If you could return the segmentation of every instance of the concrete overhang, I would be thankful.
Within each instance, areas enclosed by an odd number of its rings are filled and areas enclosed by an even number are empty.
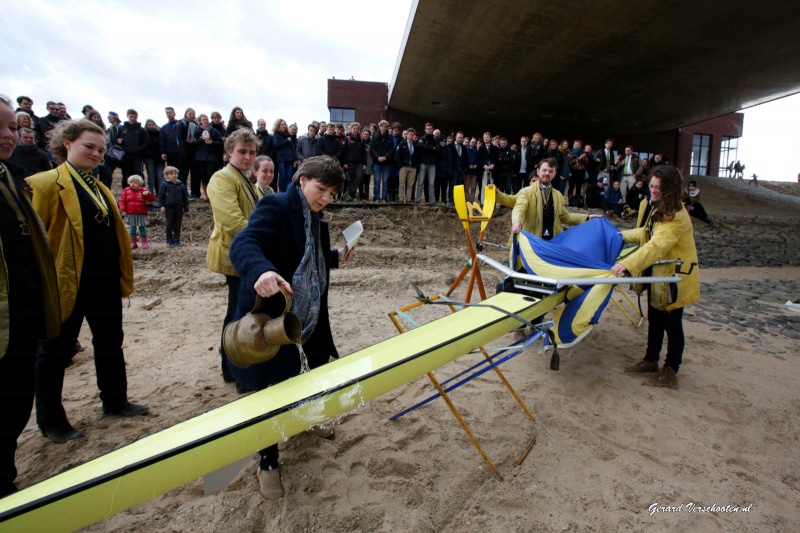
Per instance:
[[[490,127],[493,123],[517,129],[578,130],[584,134],[641,134],[674,129],[800,92],[800,0],[782,0],[773,2],[656,0],[616,1],[493,0],[486,2],[447,0],[416,0],[413,5],[390,88],[389,107],[429,119]]]

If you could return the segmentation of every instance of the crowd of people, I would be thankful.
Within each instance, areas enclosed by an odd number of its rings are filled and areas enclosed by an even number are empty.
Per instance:
[[[125,181],[132,175],[146,175],[146,187],[155,193],[163,181],[165,165],[179,168],[179,180],[189,189],[189,200],[207,200],[206,188],[211,176],[228,161],[222,144],[229,135],[239,129],[252,130],[261,142],[258,154],[269,157],[274,165],[278,191],[285,191],[299,164],[309,157],[326,154],[338,160],[346,173],[346,182],[338,199],[349,201],[452,203],[452,188],[464,183],[468,200],[482,200],[482,192],[487,184],[494,182],[503,193],[515,194],[526,185],[542,159],[552,157],[558,160],[554,184],[572,206],[602,207],[606,212],[622,214],[624,205],[631,206],[636,198],[627,196],[637,180],[646,177],[651,168],[669,163],[661,153],[642,161],[629,145],[619,152],[610,138],[599,151],[580,141],[549,139],[540,133],[520,137],[519,142],[486,132],[478,136],[466,135],[461,131],[446,135],[429,123],[420,131],[383,120],[369,125],[314,122],[307,125],[305,134],[299,135],[298,126],[283,119],[276,119],[269,130],[264,119],[251,122],[240,107],[233,107],[226,123],[219,111],[198,115],[193,108],[187,108],[179,120],[173,107],[165,107],[166,122],[160,127],[150,118],[142,127],[135,109],[127,109],[125,123],[114,110],[107,114],[107,127],[100,112],[85,104],[82,115],[106,130],[108,152],[103,163],[93,174],[108,186],[115,168],[120,168]],[[37,117],[33,111],[33,100],[26,96],[19,96],[17,113],[21,135],[19,148],[12,158],[29,175],[47,169],[47,134],[58,122],[71,118],[62,103],[47,102],[47,116]],[[613,182],[619,182],[618,194]]]
[[[272,314],[285,305],[281,291],[293,294],[292,309],[302,323],[302,344],[281,347],[274,359],[243,370],[231,364],[222,341],[219,348],[221,376],[241,393],[259,390],[299,374],[304,363],[313,369],[338,356],[330,328],[327,305],[330,270],[354,255],[332,247],[322,211],[333,200],[453,204],[453,187],[464,184],[467,201],[482,201],[485,189],[496,186],[498,203],[512,209],[510,233],[525,231],[548,241],[565,229],[604,215],[570,213],[565,206],[601,207],[606,215],[637,216],[636,228],[622,234],[640,248],[611,269],[615,274],[645,272],[658,259],[678,257],[697,262],[689,214],[707,220],[695,181],[684,192],[682,175],[659,154],[640,161],[630,145],[618,154],[611,138],[596,152],[591,145],[545,138],[539,133],[521,137],[518,145],[486,131],[479,137],[458,132],[445,136],[429,122],[421,132],[382,120],[370,125],[312,122],[299,138],[297,126],[279,118],[268,132],[266,121],[259,119],[254,127],[240,107],[233,108],[226,124],[219,112],[198,115],[189,107],[179,120],[172,106],[165,108],[167,122],[160,127],[151,119],[141,126],[136,110],[128,109],[124,124],[116,112],[107,113],[108,127],[97,110],[84,105],[81,120],[71,120],[64,105],[48,101],[48,116],[36,117],[31,98],[20,96],[16,115],[10,99],[0,97],[0,250],[5,260],[1,272],[8,281],[2,298],[4,358],[0,359],[0,392],[6,399],[0,438],[0,496],[14,491],[16,441],[36,401],[36,420],[44,436],[59,444],[85,436],[70,424],[61,401],[65,369],[69,366],[84,317],[91,331],[102,410],[105,415],[134,416],[147,413],[149,407],[129,402],[124,359],[121,300],[133,291],[132,249],[147,246],[147,202],[156,203],[167,220],[167,246],[179,246],[181,219],[193,200],[210,202],[214,224],[206,255],[206,268],[225,275],[228,291],[222,329],[252,310]],[[683,349],[682,308],[700,298],[696,268],[679,290],[654,284],[648,291],[650,325],[646,358],[628,371],[656,373],[649,385],[675,388]],[[283,493],[276,446],[261,450],[257,479],[263,497],[277,500]],[[116,201],[109,187],[117,167],[128,185]],[[665,331],[669,341],[664,368],[657,365]],[[328,439],[334,430],[318,426],[312,432]]]

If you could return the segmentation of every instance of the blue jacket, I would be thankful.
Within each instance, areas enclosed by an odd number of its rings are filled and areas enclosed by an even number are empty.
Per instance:
[[[157,194],[157,198],[161,206],[168,207],[182,207],[185,213],[189,211],[189,203],[187,190],[185,185],[180,180],[174,183],[169,180],[165,179],[161,184]]]
[[[290,137],[284,137],[277,133],[273,133],[273,142],[275,153],[275,162],[283,162],[281,163],[293,162],[296,158],[295,148]]]
[[[223,159],[223,140],[221,135],[218,130],[209,125],[205,130],[202,130],[198,127],[195,132],[195,146],[196,148],[194,160],[201,162],[218,162],[222,167]],[[212,142],[208,145],[202,137],[204,131],[208,131]]]
[[[476,148],[468,147],[466,151],[468,164],[465,173],[472,175],[480,175],[483,171],[482,167],[480,164],[481,157],[478,149]],[[477,166],[473,169],[468,168],[471,166]]]
[[[181,152],[181,148],[178,139],[177,130],[178,122],[176,121],[166,123],[161,127],[160,140],[160,150],[161,154],[174,155],[179,155]]]
[[[454,160],[455,152],[450,150],[446,144],[443,148],[440,144],[439,159],[437,163],[437,168],[436,172],[437,176],[448,176],[454,172]]]
[[[411,166],[417,168],[419,164],[421,152],[418,148],[418,145],[414,144],[414,148],[413,155],[410,151],[408,141],[402,141],[397,146],[394,159],[397,166],[399,168],[406,166]]]

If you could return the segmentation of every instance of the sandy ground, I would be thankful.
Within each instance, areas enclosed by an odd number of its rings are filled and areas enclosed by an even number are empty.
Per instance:
[[[647,328],[635,329],[612,304],[588,338],[562,355],[560,372],[548,371],[549,354],[539,353],[538,344],[502,367],[503,371],[536,418],[530,422],[496,377],[487,373],[454,392],[452,398],[505,479],[502,483],[493,477],[443,402],[437,401],[392,423],[388,417],[432,392],[426,377],[388,393],[341,420],[330,442],[304,433],[281,444],[285,497],[277,502],[264,501],[256,491],[256,455],[223,492],[204,498],[200,479],[88,527],[85,531],[412,531],[416,532],[463,531],[800,531],[800,473],[797,379],[800,374],[800,317],[782,308],[783,301],[800,296],[782,288],[788,279],[796,292],[800,267],[776,268],[725,268],[701,270],[704,292],[724,283],[744,283],[734,296],[708,298],[686,311],[687,346],[678,391],[641,387],[641,378],[623,373],[623,367],[643,356]],[[130,399],[150,404],[151,415],[132,419],[104,418],[100,412],[88,326],[80,339],[86,348],[67,371],[63,400],[72,424],[86,433],[86,438],[59,446],[42,438],[32,419],[20,439],[17,462],[23,487],[237,398],[234,386],[224,384],[219,373],[218,338],[226,301],[224,279],[203,268],[210,223],[200,205],[185,222],[184,248],[167,250],[163,242],[163,221],[153,218],[151,250],[135,252],[135,293],[125,307],[125,343]],[[429,293],[445,292],[467,257],[464,235],[453,211],[437,207],[390,206],[378,208],[331,207],[328,215],[336,231],[361,218],[366,231],[355,259],[332,273],[331,314],[339,352],[344,355],[397,334],[386,313],[413,301],[412,281]],[[797,185],[781,192],[789,196],[742,195],[741,188],[706,179],[701,182],[710,214],[725,210],[727,224],[760,214],[798,220]],[[764,309],[780,326],[766,332],[749,327],[748,319],[764,314],[752,310]],[[491,240],[502,242],[510,224],[508,214],[489,225]],[[444,378],[477,361],[471,354],[435,371]],[[749,507],[750,512],[704,512],[698,508],[711,505]],[[539,439],[521,466],[512,466],[534,434]],[[747,280],[774,281],[771,292],[749,288]],[[676,513],[649,513],[651,505],[683,507]],[[146,311],[144,303],[160,296],[164,303]],[[492,287],[499,277],[486,271],[486,287]],[[697,233],[715,231],[699,223]],[[737,312],[738,297],[749,305]]]

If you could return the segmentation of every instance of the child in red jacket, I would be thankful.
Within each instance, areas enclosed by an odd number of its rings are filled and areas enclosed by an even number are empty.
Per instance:
[[[130,229],[131,245],[132,250],[138,248],[137,235],[137,226],[142,240],[142,248],[145,249],[149,248],[145,226],[147,225],[147,202],[152,202],[156,200],[155,196],[144,186],[144,181],[142,177],[138,175],[131,175],[128,179],[128,187],[124,189],[119,201],[119,206],[121,213]]]

